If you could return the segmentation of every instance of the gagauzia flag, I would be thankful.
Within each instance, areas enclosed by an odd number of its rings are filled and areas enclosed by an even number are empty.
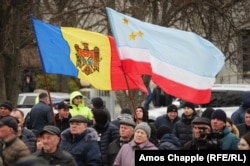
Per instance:
[[[116,90],[139,89],[147,93],[147,91],[141,78],[141,76],[133,73],[129,73],[125,74],[122,69],[121,62],[119,58],[115,43],[113,37],[103,35],[103,34],[92,32],[77,28],[67,27],[60,27],[49,24],[31,17],[37,42],[44,73],[53,74],[58,74],[70,76],[85,80],[92,84],[96,89],[105,90]]]
[[[108,8],[106,8],[113,35],[114,35],[117,47],[125,72],[132,73],[151,75],[154,83],[158,85],[166,92],[174,96],[196,104],[209,103],[211,96],[211,88],[215,81],[215,77],[222,68],[223,67],[225,58],[221,51],[217,48],[209,41],[194,33],[170,28],[163,27],[144,22],[120,13]]]

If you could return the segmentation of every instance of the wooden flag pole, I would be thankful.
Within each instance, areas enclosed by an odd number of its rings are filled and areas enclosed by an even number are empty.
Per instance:
[[[51,99],[50,92],[49,88],[46,74],[43,74],[44,76],[45,83],[47,91],[49,98],[50,105],[52,117],[53,117],[53,123],[56,127],[56,122],[53,109],[53,104]]]

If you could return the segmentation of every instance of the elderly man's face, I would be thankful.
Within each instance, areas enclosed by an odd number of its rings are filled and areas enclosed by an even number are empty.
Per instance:
[[[70,122],[70,130],[71,134],[76,135],[83,133],[86,129],[87,128],[87,124],[86,123],[78,122]]]
[[[41,140],[43,147],[45,153],[52,153],[56,151],[57,150],[57,146],[60,140],[60,138],[56,135],[54,135],[46,132],[41,136]]]
[[[134,131],[133,127],[128,125],[122,124],[120,124],[120,128],[119,132],[121,137],[125,139],[130,139],[134,132]]]
[[[208,134],[212,131],[211,130],[209,126],[204,124],[194,124],[193,127],[193,134],[194,138],[198,139],[199,138],[203,138],[203,136],[201,136],[201,133]],[[204,138],[206,138],[205,136]]]
[[[0,138],[4,140],[8,139],[9,136],[14,133],[14,130],[11,128],[5,125],[1,125],[0,128]]]

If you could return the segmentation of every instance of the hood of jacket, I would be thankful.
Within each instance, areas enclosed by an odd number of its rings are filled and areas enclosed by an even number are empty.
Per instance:
[[[73,108],[73,109],[77,107],[81,107],[85,107],[85,104],[83,96],[81,93],[82,92],[76,91],[75,91],[71,93],[70,96],[70,104]],[[82,96],[81,103],[77,106],[74,104],[73,103],[73,99],[77,96]]]
[[[242,100],[242,105],[245,109],[246,108],[250,107],[250,91],[247,91],[243,93]]]

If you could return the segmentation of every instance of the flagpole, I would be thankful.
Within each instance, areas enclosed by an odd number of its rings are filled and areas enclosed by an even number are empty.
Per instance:
[[[53,119],[53,123],[56,127],[56,123],[53,109],[53,104],[51,99],[50,92],[47,79],[47,75],[45,74],[43,74],[44,76],[45,83],[47,91],[49,97],[50,105],[51,112]]]

